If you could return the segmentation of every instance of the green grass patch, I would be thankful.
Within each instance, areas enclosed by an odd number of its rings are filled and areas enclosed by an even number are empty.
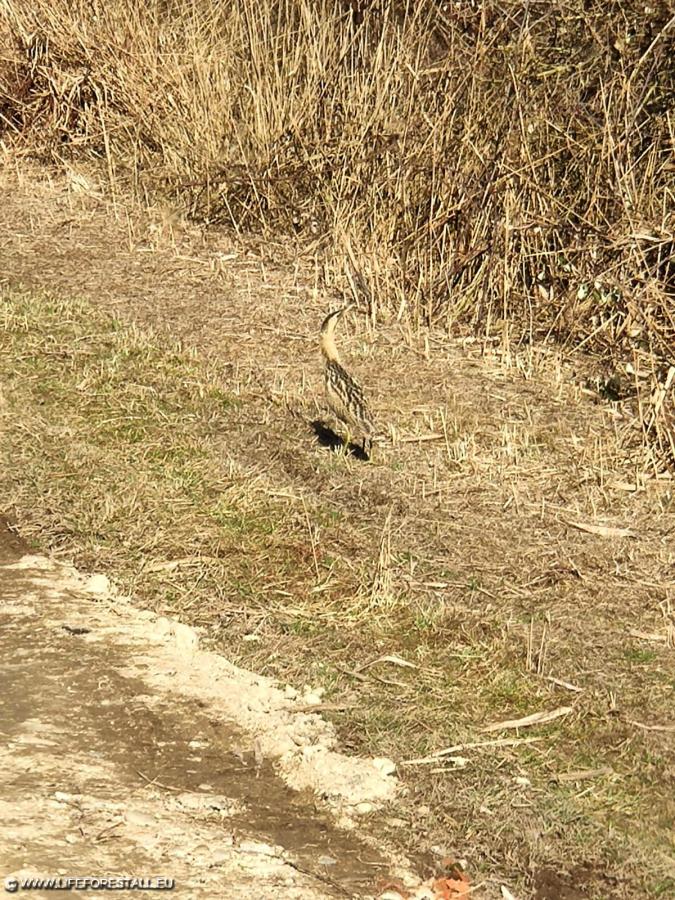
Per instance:
[[[628,662],[637,665],[648,665],[654,663],[658,658],[657,654],[653,651],[640,648],[626,648],[624,651],[624,656]]]
[[[291,557],[298,579],[304,572],[281,525],[281,511],[263,501],[249,502],[243,485],[226,475],[216,442],[228,433],[240,405],[219,372],[176,344],[110,318],[85,302],[14,289],[2,294],[0,375],[3,387],[2,427],[5,459],[0,478],[6,510],[16,513],[27,533],[39,534],[54,549],[67,551],[81,564],[102,569],[139,590],[151,604],[178,608],[196,593],[204,610],[226,607],[227,599],[256,598],[260,584],[256,555],[263,552],[271,565],[288,570]]]

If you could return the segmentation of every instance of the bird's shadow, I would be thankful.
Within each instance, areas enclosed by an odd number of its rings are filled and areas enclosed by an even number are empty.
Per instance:
[[[311,424],[320,445],[335,451],[339,450],[362,461],[368,461],[370,457],[364,450],[362,446],[351,442],[345,447],[346,441],[340,436],[322,420],[316,419]]]

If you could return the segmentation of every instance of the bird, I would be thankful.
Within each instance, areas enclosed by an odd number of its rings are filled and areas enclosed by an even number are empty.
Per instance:
[[[325,361],[324,368],[325,392],[328,405],[332,413],[347,426],[347,438],[343,447],[348,448],[352,434],[362,438],[362,448],[365,455],[370,457],[375,429],[372,415],[362,389],[355,379],[343,367],[335,341],[335,328],[340,318],[352,305],[348,305],[329,313],[323,321],[320,330],[320,349]]]

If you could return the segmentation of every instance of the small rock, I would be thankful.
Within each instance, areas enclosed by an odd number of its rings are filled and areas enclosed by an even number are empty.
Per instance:
[[[364,801],[357,804],[353,807],[354,811],[359,815],[366,815],[374,811],[375,807],[371,802]]]
[[[315,706],[319,705],[322,701],[320,693],[318,691],[314,692],[309,692],[304,695],[303,698],[304,703],[308,706]]]
[[[396,772],[396,765],[393,760],[386,758],[374,758],[372,761],[373,767],[385,776],[392,775]]]
[[[323,697],[325,693],[325,689],[320,687],[314,688],[306,684],[302,699],[305,705],[319,705],[322,701]]]
[[[318,858],[319,865],[328,866],[336,865],[338,861],[334,858],[329,856],[323,855]]]
[[[111,582],[104,574],[93,574],[84,582],[84,590],[95,595],[102,596],[110,594],[112,590]]]
[[[183,654],[191,654],[197,649],[199,641],[199,636],[195,629],[164,616],[159,616],[155,623],[155,636],[161,639],[169,639],[173,638],[179,651]]]

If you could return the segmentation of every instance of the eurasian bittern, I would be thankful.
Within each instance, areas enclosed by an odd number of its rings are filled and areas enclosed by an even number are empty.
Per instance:
[[[347,436],[344,446],[348,447],[352,435],[361,437],[363,441],[363,452],[370,456],[374,431],[372,417],[361,387],[342,366],[334,337],[335,328],[338,320],[348,307],[344,307],[329,314],[322,322],[320,347],[325,360],[325,391],[328,404],[333,414],[347,426]]]

